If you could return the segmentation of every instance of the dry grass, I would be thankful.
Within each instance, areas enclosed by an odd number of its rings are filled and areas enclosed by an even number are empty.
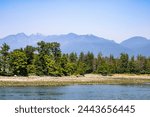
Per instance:
[[[112,76],[104,76],[92,74],[86,74],[88,75],[78,77],[74,76],[60,77],[46,77],[48,76],[42,77],[35,76],[25,77],[0,77],[0,86],[2,87],[11,86],[9,87],[20,86],[60,86],[76,84],[86,85],[93,84],[125,84],[123,85],[132,84],[139,84],[150,83],[150,76],[146,75],[137,75],[121,74],[116,74]]]

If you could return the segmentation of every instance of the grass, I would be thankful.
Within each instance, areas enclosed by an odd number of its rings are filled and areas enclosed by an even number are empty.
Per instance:
[[[32,86],[37,87],[46,86],[44,87],[49,86],[61,86],[72,85],[77,84],[82,85],[86,85],[101,84],[113,84],[128,85],[141,84],[150,83],[150,79],[130,78],[105,78],[107,79],[99,80],[95,80],[91,81],[93,80],[88,81],[90,80],[85,81],[87,80],[81,81],[83,80],[79,81],[79,80],[77,81],[73,80],[66,81],[60,80],[62,81],[57,80],[59,81],[0,81],[0,87],[27,87]]]

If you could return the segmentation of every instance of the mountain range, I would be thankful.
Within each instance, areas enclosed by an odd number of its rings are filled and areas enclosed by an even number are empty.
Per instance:
[[[102,53],[104,56],[108,56],[111,54],[117,57],[121,54],[119,53],[128,53],[131,57],[132,55],[136,56],[139,54],[143,55],[144,56],[150,56],[150,40],[146,38],[138,36],[137,36],[127,39],[124,41],[120,43],[116,43],[115,41],[107,39],[93,35],[78,35],[73,33],[58,35],[53,35],[45,36],[41,34],[35,34],[29,35],[29,36],[23,33],[19,33],[15,35],[10,35],[1,39],[0,40],[0,45],[4,44],[2,43],[6,43],[10,46],[11,50],[21,48],[23,48],[28,45],[36,46],[37,42],[41,41],[50,42],[57,42],[61,44],[61,49],[63,53],[68,53],[75,52],[79,54],[80,52],[84,52],[87,53],[88,51],[93,52],[96,56],[98,53]]]

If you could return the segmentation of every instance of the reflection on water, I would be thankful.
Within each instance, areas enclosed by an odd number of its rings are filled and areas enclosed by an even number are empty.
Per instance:
[[[146,84],[147,85],[79,85],[52,87],[6,87],[0,88],[0,99],[3,100],[11,99],[13,100],[17,99],[22,100],[22,99],[29,100],[27,99],[33,100],[31,99],[46,100],[71,100],[69,99],[77,100],[75,99],[84,100],[101,100],[105,99],[112,100],[122,99],[127,100],[133,100],[131,99],[138,100],[146,99],[149,100],[150,98],[150,85]]]

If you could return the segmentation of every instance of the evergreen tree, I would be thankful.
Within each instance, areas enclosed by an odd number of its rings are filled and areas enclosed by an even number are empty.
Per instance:
[[[83,62],[79,61],[77,67],[76,75],[77,74],[84,75],[86,73],[86,69],[84,68],[86,68],[86,64]]]
[[[73,63],[76,63],[78,58],[76,53],[73,53],[73,52],[69,54],[69,61]]]
[[[106,75],[110,74],[110,71],[109,66],[105,60],[106,59],[102,59],[100,63],[100,64],[97,69],[97,73],[99,73],[105,76]]]
[[[136,73],[135,69],[136,65],[135,67],[135,61],[134,56],[132,56],[130,61],[129,62],[129,72],[132,73]]]
[[[120,69],[120,73],[127,73],[128,71],[128,65],[129,59],[128,54],[124,53],[121,53],[120,58],[120,64],[119,65]]]
[[[150,56],[149,58],[148,56],[147,60],[146,64],[147,62],[146,67],[146,73],[149,74],[150,74]]]
[[[90,52],[89,52],[85,55],[84,59],[85,57],[84,62],[86,65],[86,73],[92,73],[94,70],[93,66],[95,65],[93,65],[94,61],[94,54]]]
[[[147,62],[145,57],[141,55],[139,55],[137,56],[136,65],[136,69],[135,67],[136,71],[137,74],[142,74],[146,73],[146,66]]]
[[[9,75],[9,67],[10,69],[9,62],[9,49],[10,49],[9,45],[8,45],[5,43],[4,43],[1,48],[0,51],[0,74],[3,75]]]

